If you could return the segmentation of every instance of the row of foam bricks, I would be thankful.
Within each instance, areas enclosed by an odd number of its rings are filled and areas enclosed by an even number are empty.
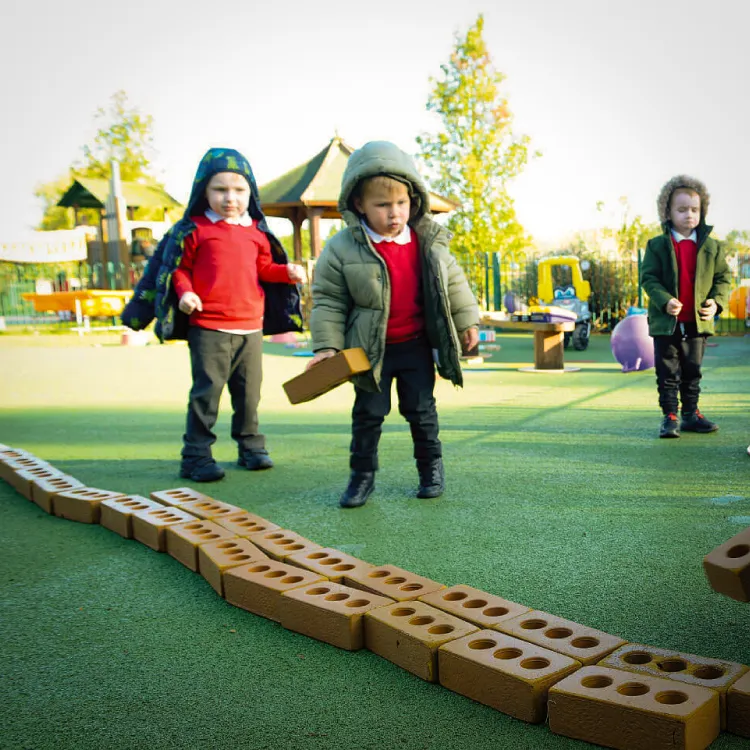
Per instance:
[[[366,648],[414,674],[525,722],[548,723],[552,732],[609,747],[650,750],[696,750],[709,746],[722,730],[750,738],[750,670],[744,665],[634,643],[464,585],[446,586],[392,565],[375,565],[311,541],[244,510],[185,487],[154,492],[148,498],[88,487],[27,452],[0,445],[0,472],[3,479],[49,514],[84,523],[96,523],[168,555],[202,576],[228,603],[280,623],[284,627],[349,651]],[[749,598],[750,528],[706,557],[710,580],[720,582],[726,593]]]

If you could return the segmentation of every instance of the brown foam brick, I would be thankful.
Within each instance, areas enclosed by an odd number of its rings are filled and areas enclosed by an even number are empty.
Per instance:
[[[391,599],[348,587],[334,582],[324,582],[293,589],[283,593],[279,601],[279,611],[281,626],[346,650],[354,651],[364,647],[364,614],[372,609],[394,603]]]
[[[169,526],[166,530],[166,552],[193,571],[198,572],[198,547],[206,542],[225,541],[237,538],[232,533],[212,522],[204,519],[195,519],[187,523]]]
[[[365,615],[365,644],[366,648],[429,682],[438,682],[438,649],[448,642],[475,632],[479,629],[472,624],[418,601],[407,601],[370,610]]]
[[[242,512],[214,519],[219,524],[241,537],[248,538],[254,534],[278,530],[280,526],[249,512],[243,511]]]
[[[537,610],[532,610],[522,615],[497,623],[496,629],[502,632],[569,656],[585,665],[597,663],[605,656],[626,643],[623,639],[586,626]]]
[[[706,555],[703,560],[704,571],[712,588],[717,592],[739,601],[746,602],[750,601],[750,526]]]
[[[321,548],[310,551],[298,552],[287,557],[285,561],[298,566],[313,571],[325,576],[331,581],[342,583],[345,575],[352,575],[369,571],[374,568],[372,564],[346,554],[333,548]]]
[[[582,666],[578,661],[561,654],[490,629],[484,629],[441,646],[438,652],[439,680],[444,687],[514,717],[530,723],[542,723],[546,717],[547,695],[550,687]]]
[[[263,551],[272,559],[281,561],[293,554],[321,549],[320,545],[290,530],[284,529],[279,529],[271,531],[253,534],[246,536],[249,540]]]
[[[596,665],[584,667],[550,688],[548,699],[549,727],[554,733],[620,750],[705,750],[718,735],[720,730],[718,694],[710,689],[691,685],[677,685],[669,680],[643,675],[635,676],[626,672]]]
[[[110,491],[89,487],[82,487],[60,492],[55,496],[54,505],[54,514],[59,517],[79,522],[92,524],[99,523],[101,502],[114,498],[124,497],[124,493]]]
[[[230,516],[242,512],[242,509],[236,506],[209,498],[205,499],[200,499],[181,504],[179,507],[197,517],[208,520],[217,521],[223,517]]]
[[[726,706],[727,716],[726,727],[727,731],[750,739],[750,672],[745,674],[732,685],[727,692]]]
[[[248,540],[240,537],[235,537],[230,540],[203,543],[198,549],[198,568],[200,573],[209,583],[220,596],[224,597],[223,573],[228,569],[242,565],[246,565],[254,561],[260,561],[269,559],[266,555]]]
[[[313,583],[326,581],[327,579],[312,572],[270,559],[265,561],[259,561],[226,570],[223,577],[225,598],[227,602],[250,612],[278,622],[280,618],[279,611],[279,600],[282,593],[291,589]]]
[[[26,471],[61,473],[48,463],[34,457],[24,456],[23,457],[8,459],[0,464],[0,477],[21,494],[29,500],[28,488],[29,480],[18,476],[19,472]]]
[[[721,723],[723,729],[726,724],[726,694],[729,687],[744,674],[748,671],[748,667],[742,664],[684,653],[640,644],[630,643],[618,649],[599,662],[601,666],[625,670],[634,673],[660,677],[682,683],[710,688],[718,692],[720,697]]]
[[[133,539],[132,518],[133,513],[143,510],[152,509],[163,509],[162,505],[153,500],[137,495],[127,495],[122,497],[105,500],[100,505],[100,525],[128,539]]]
[[[362,347],[342,350],[335,355],[316,364],[315,366],[283,384],[284,389],[290,402],[296,404],[312,400],[349,380],[352,376],[370,370],[370,363]]]
[[[397,601],[407,601],[416,599],[421,596],[445,588],[444,585],[397,567],[388,565],[389,566],[378,566],[366,571],[353,571],[351,575],[345,575],[344,583],[349,586],[385,596]]]
[[[530,611],[530,608],[462,584],[461,584],[420,596],[419,600],[484,628],[494,628],[499,623]]]
[[[181,487],[170,489],[150,492],[150,498],[163,505],[168,506],[180,506],[186,503],[200,500],[213,501],[213,498],[189,487]]]
[[[132,514],[132,524],[133,538],[148,546],[156,551],[162,552],[166,551],[166,528],[172,525],[194,521],[195,517],[177,507],[169,507],[163,506],[157,509],[153,508],[139,511]]]
[[[51,466],[38,466],[36,467],[23,469],[16,472],[9,482],[16,490],[28,500],[32,501],[32,486],[35,479],[51,479],[57,477],[63,476],[62,472]]]
[[[31,500],[43,510],[50,514],[54,514],[54,505],[55,497],[61,492],[84,487],[83,483],[68,475],[61,474],[50,478],[34,478],[31,483]]]
[[[10,477],[18,470],[44,465],[47,462],[43,462],[35,456],[25,451],[11,449],[0,453],[0,479],[10,483]]]

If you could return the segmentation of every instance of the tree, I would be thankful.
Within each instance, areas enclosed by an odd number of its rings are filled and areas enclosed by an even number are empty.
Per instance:
[[[505,76],[494,68],[483,37],[484,17],[480,14],[463,39],[457,34],[454,49],[448,62],[441,66],[442,77],[430,80],[433,86],[426,108],[440,117],[444,129],[434,134],[423,133],[416,139],[420,149],[419,158],[426,167],[431,188],[461,204],[448,220],[448,228],[453,233],[452,249],[459,253],[474,254],[498,250],[506,260],[523,257],[531,239],[517,220],[513,201],[507,190],[508,183],[522,172],[528,160],[529,137],[512,133],[512,117],[507,100],[500,91]]]
[[[107,108],[98,108],[93,118],[99,127],[92,143],[82,147],[83,159],[73,163],[66,174],[36,187],[34,194],[42,203],[43,213],[38,229],[45,230],[72,228],[74,224],[73,211],[56,205],[73,180],[79,177],[109,179],[111,171],[110,160],[115,159],[119,160],[121,180],[137,181],[157,187],[164,187],[151,174],[151,159],[153,152],[153,119],[151,115],[142,115],[137,108],[130,106],[126,92],[121,90],[113,94]],[[91,209],[79,211],[79,216],[91,224],[98,224],[98,211]],[[162,213],[140,209],[136,212],[135,219],[162,219]]]

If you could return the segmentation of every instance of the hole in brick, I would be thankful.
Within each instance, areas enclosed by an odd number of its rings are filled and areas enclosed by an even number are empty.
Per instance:
[[[392,610],[391,614],[396,617],[400,617],[409,616],[415,614],[416,610],[412,608],[397,608]]]
[[[231,509],[218,509],[215,515],[224,515],[232,512]]]
[[[220,544],[219,543],[218,548],[221,549],[226,550],[234,548],[236,548],[239,546],[234,542],[224,542]]]
[[[593,648],[599,645],[600,641],[596,638],[584,636],[583,637],[576,638],[571,641],[571,645],[575,648],[582,649],[586,649]]]
[[[335,593],[329,595],[325,597],[326,600],[331,601],[342,601],[348,599],[351,595],[341,592]]]
[[[466,608],[481,608],[487,606],[488,603],[486,601],[479,599],[473,599],[464,603],[462,606]]]
[[[572,634],[572,630],[565,628],[551,628],[544,633],[545,636],[551,639],[561,639],[570,637]]]
[[[250,555],[244,554],[232,554],[228,556],[230,560],[237,561],[242,561],[251,559]]]
[[[253,567],[249,569],[249,572],[262,572],[270,570],[270,566],[266,565],[259,565]]]
[[[548,659],[540,657],[534,657],[532,658],[526,659],[520,662],[520,666],[525,669],[534,670],[544,669],[550,665],[550,661]]]
[[[649,663],[652,659],[652,655],[647,652],[637,651],[627,653],[621,656],[621,659],[628,664],[644,664]]]
[[[183,520],[185,519],[180,519],[179,517],[169,513],[163,517],[164,522],[165,521],[176,521]]]
[[[406,578],[398,576],[394,576],[386,579],[384,583],[388,585],[395,585],[403,583],[406,581]]]
[[[327,553],[317,552],[313,552],[313,553],[306,555],[307,559],[314,560],[324,558],[328,557]]]
[[[275,543],[279,545],[284,546],[292,544],[294,540],[290,538],[284,538],[278,539],[278,537],[275,537],[279,540],[275,542]]]
[[[122,505],[126,507],[134,507],[141,504],[136,501],[133,500],[123,501]]]
[[[748,545],[743,544],[734,546],[727,551],[727,556],[730,558],[738,558],[743,557],[749,553],[750,553],[750,546]]]
[[[509,660],[519,658],[522,654],[522,650],[517,648],[504,648],[497,651],[493,654],[494,658],[502,660]]]
[[[497,645],[496,641],[488,639],[480,639],[472,641],[468,643],[468,648],[475,650],[483,650],[495,647]]]
[[[429,628],[428,632],[432,634],[446,634],[454,631],[455,630],[454,626],[443,624],[441,625],[437,625]]]
[[[610,686],[613,682],[612,678],[604,675],[591,675],[593,676],[588,676],[581,680],[581,685],[584,687],[594,689],[601,689]]]
[[[273,578],[278,578],[283,576],[286,575],[285,571],[273,570],[264,574],[264,577]]]
[[[199,536],[204,536],[209,534],[211,533],[209,529],[205,529],[204,527],[198,527],[198,529],[195,533],[196,536],[201,535]],[[195,528],[194,525],[193,528]]]
[[[685,670],[688,665],[684,660],[676,658],[669,658],[657,663],[658,668],[666,672],[677,672]]]
[[[304,545],[302,544],[296,543],[287,546],[285,550],[289,552],[298,551],[304,549]]]
[[[322,595],[328,593],[331,589],[324,587],[317,587],[315,588],[309,589],[305,592],[307,595],[316,596]]]
[[[670,705],[677,705],[685,702],[689,699],[687,695],[678,691],[667,691],[665,692],[657,693],[654,698],[658,703]]]
[[[142,510],[147,508],[148,506],[144,504],[140,503],[135,503],[132,507],[134,511]]]
[[[416,626],[420,626],[429,624],[433,622],[435,618],[430,616],[417,616],[409,620],[409,624]]]
[[[366,606],[370,604],[369,600],[360,599],[356,599],[351,601],[347,602],[345,606],[353,608],[357,608]]]
[[[159,511],[154,511],[152,515],[157,516],[163,516],[168,514],[168,511],[162,510],[157,510]]]
[[[368,577],[377,578],[381,578],[386,577],[391,575],[390,570],[376,570],[368,573]]]
[[[482,615],[488,617],[500,617],[508,614],[509,610],[503,607],[490,607],[482,612]]]
[[[459,601],[465,599],[468,595],[464,592],[451,592],[444,595],[443,599],[447,601]]]
[[[219,534],[214,533],[210,533],[204,538],[207,540],[215,539],[219,538]]]
[[[544,620],[538,619],[524,620],[520,625],[522,629],[528,629],[532,630],[541,629],[547,626],[548,623]]]
[[[339,558],[329,558],[331,559],[321,560],[321,565],[334,565],[342,562],[343,561]]]
[[[713,665],[704,665],[706,666],[701,666],[694,670],[693,675],[697,678],[707,680],[714,680],[724,676],[725,672],[723,668]]]
[[[303,577],[299,576],[288,576],[281,579],[280,583],[289,584],[297,583],[303,580]]]
[[[272,533],[267,535],[263,538],[270,540],[283,539],[284,535],[280,533]]]
[[[335,565],[333,569],[337,571],[346,571],[354,569],[355,566],[352,564],[338,564],[340,565]]]
[[[408,583],[398,588],[403,591],[416,591],[423,588],[422,584],[414,583]]]
[[[617,687],[617,692],[622,695],[631,696],[636,696],[643,695],[649,692],[650,690],[649,686],[645,684],[637,682],[627,682]]]

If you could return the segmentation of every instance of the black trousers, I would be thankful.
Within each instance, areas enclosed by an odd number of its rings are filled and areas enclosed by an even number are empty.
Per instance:
[[[350,467],[358,471],[375,471],[379,468],[378,459],[378,446],[381,435],[384,418],[390,413],[392,384],[395,379],[400,414],[409,422],[414,448],[414,456],[418,462],[425,462],[442,457],[442,448],[438,436],[438,418],[434,396],[435,368],[431,349],[425,338],[386,346],[380,383],[381,392],[377,393],[355,388],[355,401],[352,413],[352,433]]]
[[[221,395],[225,386],[229,389],[233,412],[231,427],[232,438],[237,442],[240,449],[260,450],[265,448],[265,438],[258,430],[257,408],[259,403],[262,378],[262,333],[236,334],[210,330],[192,326],[188,333],[188,339],[193,384],[190,390],[182,454],[185,457],[211,456],[211,448],[217,437],[212,431],[217,419]]]
[[[684,323],[684,336],[679,323],[673,336],[654,336],[655,367],[660,406],[664,414],[672,413],[678,414],[678,395],[681,402],[683,414],[693,412],[697,409],[700,392],[701,369],[706,343],[706,336],[697,332],[696,323]]]

